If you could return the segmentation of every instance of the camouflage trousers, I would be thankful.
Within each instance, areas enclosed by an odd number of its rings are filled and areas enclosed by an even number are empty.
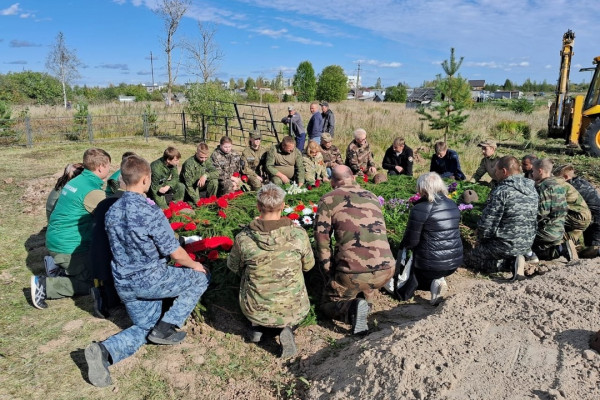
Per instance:
[[[157,195],[152,198],[158,206],[162,209],[168,208],[167,197],[172,201],[176,202],[184,200],[185,191],[185,187],[183,183],[178,182],[173,184],[167,193],[163,194],[157,193]]]
[[[555,247],[559,245],[563,242],[564,230],[562,232],[558,232],[545,230],[538,230],[536,234],[532,248],[535,253],[540,257],[540,255],[545,254],[550,251]]]
[[[590,226],[591,220],[591,214],[585,215],[581,214],[567,214],[567,217],[565,219],[565,234],[563,238],[566,240],[572,240],[576,245],[583,235],[583,232]]]
[[[328,282],[323,293],[320,309],[324,314],[333,319],[349,323],[349,312],[352,301],[362,292],[367,302],[371,304],[376,291],[388,282],[395,272],[394,268],[367,273],[351,274],[340,272],[336,272],[334,277]]]
[[[600,246],[600,221],[593,221],[589,226],[583,233],[585,245],[588,246]]]
[[[211,276],[188,268],[161,267],[151,271],[143,271],[125,279],[115,279],[115,286],[119,295],[125,306],[133,325],[102,342],[112,357],[113,364],[134,354],[146,341],[147,336],[159,320],[181,327],[194,309],[201,296],[206,291]],[[173,304],[161,319],[163,299],[175,298]]]
[[[252,190],[252,191],[256,191],[260,189],[261,188],[263,184],[258,177],[259,176],[254,176],[248,175],[248,184]]]

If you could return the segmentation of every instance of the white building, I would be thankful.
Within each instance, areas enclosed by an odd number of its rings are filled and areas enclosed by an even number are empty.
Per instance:
[[[361,85],[361,79],[355,75],[348,75],[347,78],[347,82],[348,88],[353,89],[357,87],[357,82],[359,88]]]

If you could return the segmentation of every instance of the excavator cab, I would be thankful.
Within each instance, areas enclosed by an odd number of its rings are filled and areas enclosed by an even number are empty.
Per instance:
[[[591,155],[596,157],[600,157],[600,56],[594,59],[595,69],[589,88],[581,109],[574,109],[574,118],[578,118],[577,113],[581,111],[581,125],[577,131],[573,128],[572,137],[576,132],[579,136],[579,142],[582,148]]]

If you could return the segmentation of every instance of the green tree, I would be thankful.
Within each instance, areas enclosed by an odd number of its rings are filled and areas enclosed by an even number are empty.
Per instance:
[[[228,87],[231,91],[232,90],[236,88],[236,82],[234,78],[232,78],[234,77],[230,78]]]
[[[0,99],[13,104],[44,104],[53,105],[62,103],[62,86],[60,81],[56,78],[44,73],[29,71],[15,73],[10,73],[1,77],[0,82]],[[71,93],[71,88],[67,87],[67,95]]]
[[[46,64],[46,68],[55,74],[56,77],[61,81],[63,94],[64,106],[66,109],[67,105],[67,87],[69,82],[80,77],[78,69],[81,64],[74,50],[69,49],[66,45],[63,33],[59,31],[55,42],[47,58]]]
[[[245,83],[243,79],[244,78],[239,78],[236,83],[236,89],[241,89],[245,87]]]
[[[337,65],[331,65],[324,68],[319,77],[317,85],[316,95],[319,100],[323,100],[329,102],[336,102],[341,101],[347,98],[348,89],[347,86],[347,78],[342,67]]]
[[[201,120],[202,115],[212,117],[214,122],[224,124],[224,117],[230,117],[236,114],[232,103],[238,99],[233,92],[225,89],[219,83],[209,82],[205,84],[201,83],[193,84],[186,93],[186,97],[188,101],[186,108],[186,112],[190,113],[192,120],[197,122]]]
[[[393,86],[386,88],[385,92],[384,102],[391,102],[402,103],[406,102],[407,97],[407,93],[406,86],[399,82],[397,86]]]
[[[298,66],[293,79],[293,87],[298,101],[305,102],[311,101],[315,99],[317,85],[314,70],[311,63],[308,61],[303,61]]]
[[[444,60],[441,65],[446,75],[442,80],[441,74],[437,76],[437,83],[436,87],[440,94],[439,103],[430,109],[437,114],[436,116],[421,106],[416,112],[423,116],[422,120],[427,120],[432,129],[444,129],[444,141],[447,141],[447,136],[449,132],[454,133],[459,131],[464,123],[467,119],[469,115],[461,115],[465,108],[470,105],[471,100],[470,93],[470,87],[467,80],[459,75],[455,77],[465,57],[462,57],[457,61],[454,53],[455,49],[451,48],[450,60]]]
[[[503,87],[504,90],[513,90],[513,83],[508,79],[506,79],[504,84]]]
[[[383,88],[382,85],[381,79],[382,78],[378,77],[376,83],[374,87],[376,89],[381,89]]]
[[[255,88],[256,84],[253,78],[250,77],[246,79],[245,86],[245,91],[247,95],[247,100],[252,102],[259,101],[260,99],[260,95],[259,91]]]

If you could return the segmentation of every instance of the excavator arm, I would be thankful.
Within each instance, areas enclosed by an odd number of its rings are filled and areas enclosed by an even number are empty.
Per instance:
[[[549,136],[554,137],[565,137],[571,123],[572,99],[568,96],[569,90],[569,77],[571,65],[571,61],[573,54],[573,47],[575,36],[574,32],[569,29],[563,36],[563,45],[560,53],[561,57],[561,63],[559,75],[556,88],[556,98],[554,103],[551,107],[548,123],[548,128]]]

